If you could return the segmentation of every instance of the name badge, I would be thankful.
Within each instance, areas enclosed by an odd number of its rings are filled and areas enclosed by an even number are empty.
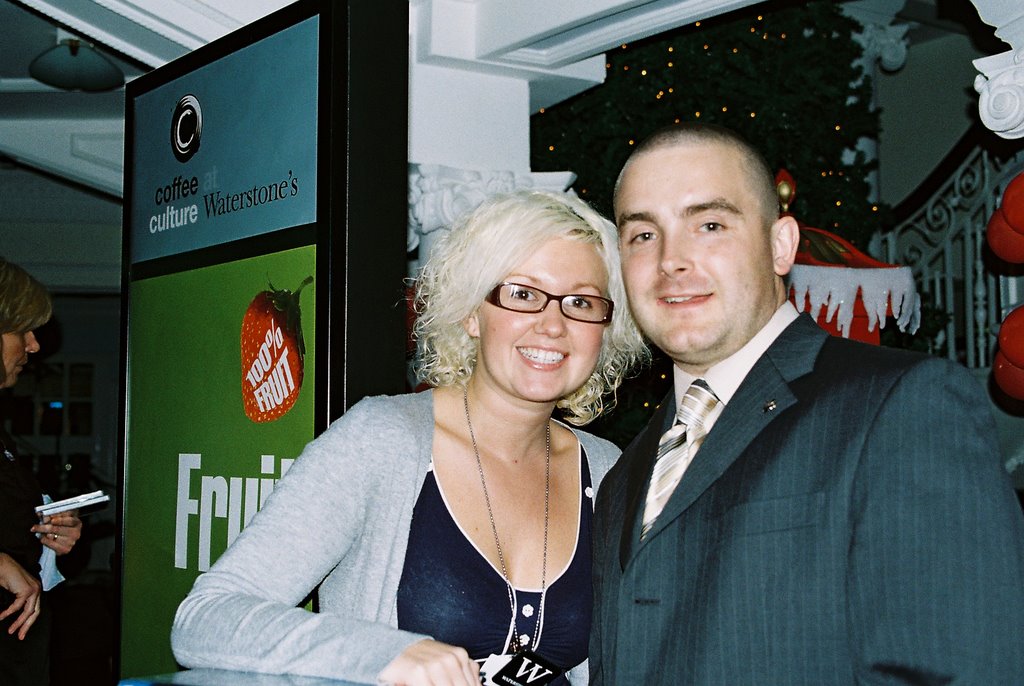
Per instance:
[[[550,683],[563,672],[560,668],[531,650],[525,650],[510,656],[500,656],[509,658],[505,664],[492,673],[487,673],[483,686],[544,686]]]

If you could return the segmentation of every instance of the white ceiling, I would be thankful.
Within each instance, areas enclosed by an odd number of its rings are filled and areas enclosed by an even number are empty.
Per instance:
[[[57,42],[57,26],[87,40],[112,59],[131,79],[283,6],[291,0],[0,0],[0,158],[80,184],[113,198],[121,197],[124,90],[102,93],[64,92],[42,85],[27,75],[30,61]],[[467,69],[513,73],[531,80],[531,106],[549,104],[570,95],[559,90],[582,89],[601,79],[604,59],[595,56],[620,43],[751,4],[756,0],[474,0],[411,0],[429,20],[418,23],[415,60]],[[953,5],[974,12],[968,0],[906,0],[903,16],[918,25],[917,39],[926,39],[929,33],[963,30],[944,8]]]

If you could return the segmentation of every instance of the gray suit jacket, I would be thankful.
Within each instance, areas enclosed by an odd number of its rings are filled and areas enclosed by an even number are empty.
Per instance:
[[[1024,684],[1024,518],[999,459],[994,427],[982,389],[963,368],[941,359],[860,344],[827,336],[806,314],[791,324],[755,365],[717,421],[647,539],[638,541],[644,498],[659,437],[671,421],[672,393],[611,471],[599,492],[595,523],[595,607],[590,658],[593,684],[606,686],[788,684]]]

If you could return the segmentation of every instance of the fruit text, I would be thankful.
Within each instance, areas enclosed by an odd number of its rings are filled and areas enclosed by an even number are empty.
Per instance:
[[[267,332],[258,354],[244,376],[250,385],[250,390],[261,412],[267,412],[281,405],[297,388],[288,362],[291,349],[283,343],[283,335],[280,327],[272,326]],[[273,362],[273,351],[278,351],[278,360]]]
[[[201,469],[202,455],[197,453],[179,453],[178,459],[174,549],[174,567],[188,570],[190,558],[200,572],[208,570],[211,564],[214,518],[226,519],[226,538],[218,550],[222,550],[233,542],[244,526],[248,524],[273,490],[276,483],[290,468],[295,459],[280,459],[280,477],[274,478],[276,459],[274,455],[260,455],[261,477],[199,475],[198,499],[192,489],[193,473]],[[189,546],[190,522],[198,518],[198,550]]]

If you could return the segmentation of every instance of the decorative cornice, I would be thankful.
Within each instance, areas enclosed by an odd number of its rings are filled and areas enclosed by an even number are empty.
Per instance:
[[[877,61],[880,67],[887,72],[895,72],[902,68],[906,62],[908,51],[907,33],[910,27],[906,24],[888,25],[873,23],[864,25],[864,31],[856,37],[864,48],[864,58],[872,62]]]
[[[974,86],[979,95],[979,111],[982,123],[998,135],[1007,139],[1015,139],[1024,137],[1024,48],[1008,52],[974,61],[974,65],[981,73],[976,77]]]
[[[565,191],[575,179],[575,174],[567,172],[526,173],[503,170],[466,170],[435,164],[409,164],[408,224],[407,250],[420,249],[421,259],[425,258],[438,230],[448,228],[457,217],[471,210],[492,195],[521,188],[532,188]]]
[[[862,59],[865,66],[871,69],[876,61],[882,69],[889,72],[897,71],[905,65],[908,51],[907,33],[911,27],[907,24],[893,24],[896,14],[904,7],[904,0],[859,0],[843,4],[843,13],[857,20],[864,29],[853,37],[864,49]]]

